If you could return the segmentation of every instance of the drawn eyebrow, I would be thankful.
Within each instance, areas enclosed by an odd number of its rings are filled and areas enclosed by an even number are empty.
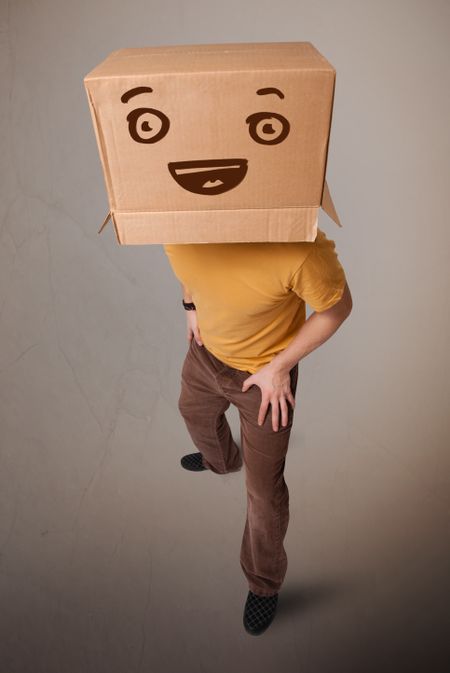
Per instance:
[[[279,95],[278,96],[283,99],[284,98],[284,94],[278,89],[274,87],[268,87],[257,90],[256,94],[260,95],[273,94]]]
[[[133,97],[140,94],[152,92],[154,90],[150,87],[144,86],[133,88],[126,92],[121,96],[121,102],[126,103]],[[280,90],[274,87],[268,87],[257,90],[256,94],[261,95],[275,94],[284,99],[284,94]]]
[[[134,96],[144,93],[151,92],[154,90],[150,87],[146,86],[139,86],[141,87],[136,87],[131,89],[123,94],[121,97],[121,102],[126,103]]]

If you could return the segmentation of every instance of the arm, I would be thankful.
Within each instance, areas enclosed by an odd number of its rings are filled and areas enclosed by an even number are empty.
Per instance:
[[[190,303],[193,301],[192,296],[192,295],[189,289],[181,283],[182,291],[183,298],[186,303]]]
[[[197,312],[196,310],[188,310],[186,312],[187,340],[190,342],[193,337],[194,337],[199,345],[203,345],[201,338],[199,329],[198,325]],[[188,288],[182,284],[182,290],[183,298],[186,303],[190,303],[193,302],[192,294]]]
[[[342,298],[329,309],[319,312],[314,312],[303,324],[287,348],[279,353],[266,365],[257,372],[248,377],[243,383],[242,391],[245,392],[249,386],[256,384],[261,388],[262,398],[258,416],[258,424],[263,425],[270,403],[272,410],[272,426],[274,431],[278,431],[281,410],[281,424],[286,427],[288,420],[287,401],[295,409],[295,400],[292,394],[290,382],[290,370],[298,361],[317,348],[332,336],[349,315],[353,306],[350,291],[346,282]]]
[[[275,372],[288,372],[296,363],[325,342],[333,335],[350,314],[353,306],[351,294],[347,283],[346,282],[341,300],[329,309],[321,312],[313,312],[310,317],[306,320],[288,347],[276,355],[269,364]]]

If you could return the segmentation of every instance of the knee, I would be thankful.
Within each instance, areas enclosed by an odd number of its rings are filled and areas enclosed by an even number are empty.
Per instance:
[[[195,399],[188,391],[182,390],[182,391],[179,397],[177,406],[180,413],[185,420],[188,420],[194,418],[204,417],[204,411],[199,403]]]
[[[183,392],[182,392],[179,397],[177,406],[181,415],[184,417],[188,415],[188,406],[186,398]]]
[[[245,480],[247,493],[254,501],[266,502],[270,503],[271,500],[276,499],[280,497],[284,497],[288,490],[287,484],[284,475],[285,460],[283,459],[280,463],[264,470],[259,469],[251,471],[247,461],[246,466]]]
[[[285,482],[283,485],[265,492],[258,492],[251,488],[247,488],[247,511],[249,516],[253,521],[266,520],[275,513],[279,513],[281,509],[283,511],[289,510],[289,491]]]

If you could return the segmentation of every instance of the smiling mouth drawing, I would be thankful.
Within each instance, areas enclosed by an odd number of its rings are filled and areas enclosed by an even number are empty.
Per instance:
[[[173,162],[169,163],[168,167],[171,175],[180,186],[193,193],[214,195],[228,191],[236,187],[244,178],[247,172],[248,166],[248,159],[225,159],[223,160],[206,160]]]

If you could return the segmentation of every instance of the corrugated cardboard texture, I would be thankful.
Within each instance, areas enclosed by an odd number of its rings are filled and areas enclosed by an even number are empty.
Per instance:
[[[84,78],[108,195],[110,213],[119,244],[314,240],[317,233],[317,217],[320,206],[340,225],[325,179],[335,84],[335,68],[308,42],[186,45],[121,49],[113,52]]]

